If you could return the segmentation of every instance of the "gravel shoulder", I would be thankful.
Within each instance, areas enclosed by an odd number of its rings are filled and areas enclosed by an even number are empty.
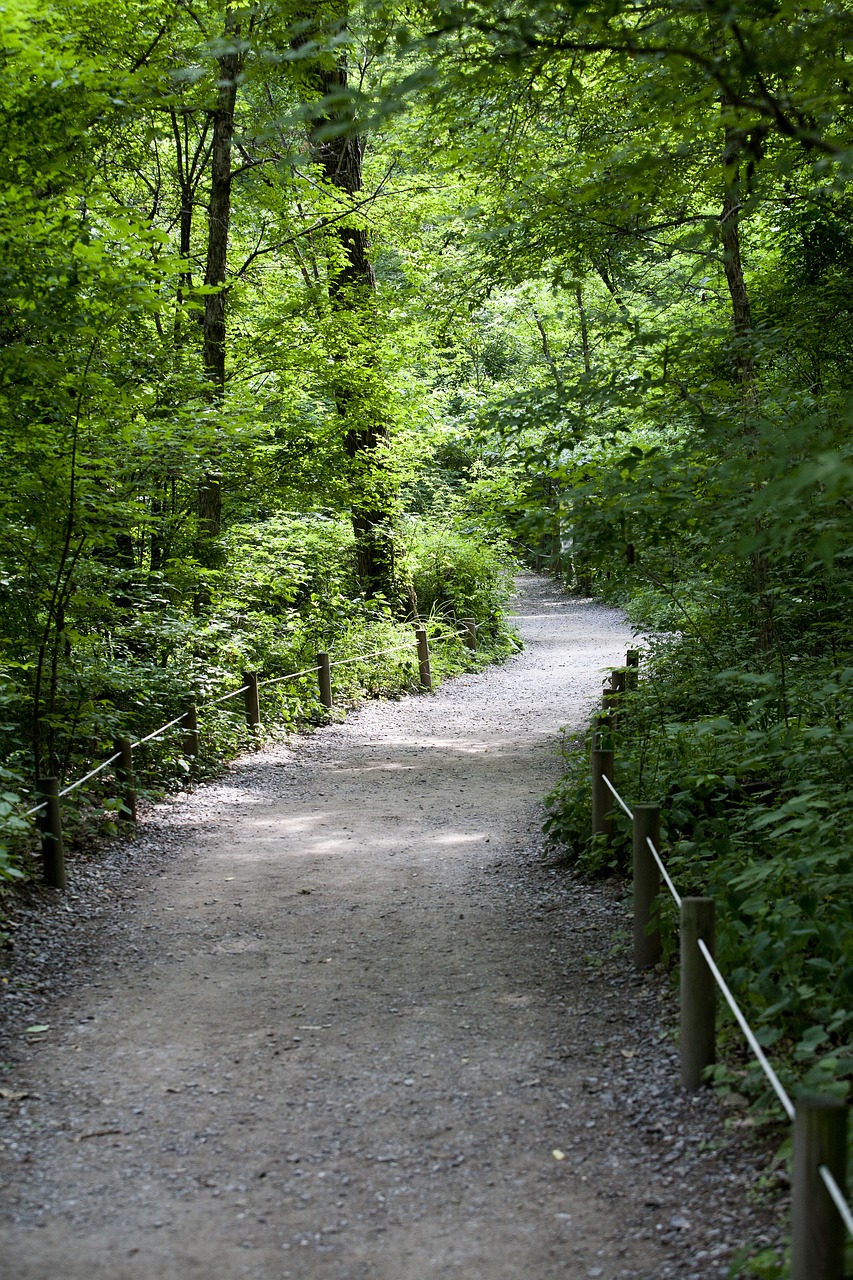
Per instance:
[[[524,573],[516,603],[526,650],[501,667],[449,682],[434,695],[366,705],[344,722],[235,761],[221,780],[152,809],[134,839],[72,867],[67,903],[41,892],[47,911],[25,913],[4,960],[0,1090],[0,1272],[18,1280],[202,1280],[297,1277],[301,1280],[565,1279],[652,1280],[723,1278],[737,1246],[777,1241],[779,1221],[752,1196],[768,1156],[707,1092],[688,1097],[678,1089],[672,999],[664,978],[631,972],[626,898],[545,865],[540,845],[541,797],[559,776],[558,729],[580,729],[601,687],[604,667],[622,662],[631,633],[615,611],[563,597],[552,583]],[[27,1036],[34,1021],[50,1030]]]

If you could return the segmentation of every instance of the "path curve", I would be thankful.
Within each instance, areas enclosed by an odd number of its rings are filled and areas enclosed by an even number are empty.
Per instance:
[[[722,1276],[732,1247],[757,1225],[742,1209],[753,1157],[729,1147],[713,1100],[681,1096],[673,1082],[673,1052],[661,1029],[662,981],[631,976],[624,904],[541,864],[541,797],[559,774],[559,726],[580,728],[609,665],[622,662],[631,635],[617,613],[592,603],[569,601],[545,580],[523,574],[517,608],[526,651],[500,668],[448,682],[435,696],[369,704],[340,724],[236,762],[223,780],[160,808],[108,874],[110,909],[82,929],[86,959],[73,990],[41,1012],[51,1030],[29,1040],[13,1027],[13,1071],[4,1075],[0,1261],[15,1280],[227,1280],[242,1276],[276,1280],[504,1280],[597,1277],[626,1280]]]

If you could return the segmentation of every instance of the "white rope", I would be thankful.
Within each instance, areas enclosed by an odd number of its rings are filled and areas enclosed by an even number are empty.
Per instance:
[[[697,945],[704,956],[716,981],[748,1042],[778,1097],[790,1120],[793,1121],[795,1114],[794,1105],[778,1078],[734,998],[703,939],[697,939]]]
[[[840,1215],[849,1235],[853,1238],[853,1214],[848,1206],[834,1177],[826,1165],[820,1165],[818,1171]]]
[[[207,706],[217,705],[235,697],[249,689],[250,685],[246,685],[240,688],[201,705],[198,709],[200,710]]]
[[[259,681],[258,688],[267,687],[305,675],[315,673],[319,670],[319,667],[314,666],[309,668],[282,676]]]
[[[62,790],[58,792],[58,798],[64,797],[72,792],[106,768],[116,760],[120,758],[121,753],[117,752],[88,773],[83,777]]]
[[[648,847],[677,906],[681,907],[682,900],[651,838],[647,836],[646,841]]]
[[[410,643],[390,647],[344,659],[330,661],[330,666],[335,667],[352,663],[383,655],[389,653],[411,650],[414,644]]]
[[[170,728],[184,720],[186,712],[182,714],[156,730],[130,745],[132,750],[141,745],[159,736]]]
[[[331,661],[330,665],[334,667],[347,664],[382,655],[411,649],[411,643],[394,646],[349,658]],[[446,633],[446,634],[428,638],[429,643],[436,643],[453,638],[463,638],[466,633]]]
[[[120,758],[121,753],[117,752],[103,762],[80,779],[58,792],[57,798],[65,797]],[[24,817],[33,816],[47,807],[49,801],[45,800],[25,813]]]
[[[618,803],[629,818],[633,821],[633,814],[631,810],[622,798],[611,781],[606,775],[602,775],[602,779]]]

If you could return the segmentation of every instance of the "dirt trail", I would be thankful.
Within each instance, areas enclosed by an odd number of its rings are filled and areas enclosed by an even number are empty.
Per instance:
[[[343,724],[236,762],[226,779],[158,810],[104,872],[110,907],[80,927],[80,973],[72,991],[39,1010],[51,1029],[34,1044],[14,1025],[0,1165],[0,1273],[16,1280],[262,1279],[392,1280],[709,1277],[725,1275],[730,1249],[759,1224],[743,1207],[751,1160],[726,1138],[714,1100],[684,1098],[673,1083],[673,1052],[658,1023],[663,999],[660,979],[634,980],[625,947],[625,905],[542,866],[538,835],[542,795],[558,775],[557,728],[581,724],[607,665],[622,661],[631,636],[613,611],[564,599],[545,581],[524,574],[518,608],[527,650],[503,667],[447,684],[436,695],[368,705]]]

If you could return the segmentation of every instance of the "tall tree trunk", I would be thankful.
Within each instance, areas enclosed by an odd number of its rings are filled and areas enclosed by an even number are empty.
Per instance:
[[[576,300],[580,317],[583,360],[585,376],[589,377],[591,373],[591,358],[587,317],[583,297],[582,287],[579,282],[575,287]]]
[[[170,115],[175,146],[176,175],[181,201],[179,216],[179,254],[184,265],[178,280],[174,325],[174,339],[176,350],[182,346],[185,338],[183,304],[192,293],[193,283],[190,262],[193,224],[198,188],[205,172],[210,154],[208,140],[211,122],[206,119],[198,135],[192,144],[190,138],[190,117],[186,114],[179,116],[176,110],[172,109]]]
[[[735,342],[735,362],[744,400],[748,404],[754,403],[756,392],[756,373],[753,346],[753,331],[750,302],[742,265],[740,231],[741,195],[741,166],[743,151],[743,139],[740,133],[730,128],[726,130],[723,154],[723,170],[724,180],[723,203],[720,221],[724,268],[732,309],[733,327]]]
[[[350,502],[360,583],[367,594],[392,596],[394,587],[393,497],[390,478],[384,468],[382,454],[391,434],[374,397],[351,374],[353,366],[372,368],[374,392],[380,379],[374,322],[376,281],[367,233],[359,223],[348,224],[345,218],[336,224],[341,250],[340,265],[330,268],[328,291],[333,309],[341,315],[344,349],[340,352],[334,390],[336,407],[345,426],[345,447],[350,463]],[[324,124],[345,125],[345,115],[331,112],[318,119],[311,132],[312,152],[327,181],[352,201],[362,189],[364,140],[353,126],[329,137],[321,135]],[[349,82],[346,55],[340,52],[333,68],[317,63],[305,70],[305,85],[316,100],[345,91]],[[340,26],[345,26],[346,10],[339,15]]]
[[[544,323],[540,315],[531,304],[531,311],[537,328],[540,334],[543,356],[551,371],[557,391],[562,395],[564,390],[564,384],[557,364],[553,356]]]
[[[723,200],[720,221],[724,268],[731,303],[734,341],[734,361],[743,405],[748,411],[755,406],[757,398],[757,374],[754,350],[754,336],[749,295],[743,269],[740,230],[744,137],[738,130],[726,127],[723,152]],[[769,586],[769,564],[766,552],[758,548],[750,557],[750,570],[754,602],[755,646],[760,653],[769,653],[776,645],[776,637]],[[752,428],[747,428],[749,452],[754,452],[755,444]],[[756,517],[755,533],[761,533],[760,522]]]
[[[203,359],[205,374],[210,383],[212,401],[222,406],[226,382],[226,354],[227,262],[231,214],[232,152],[237,85],[242,63],[242,54],[228,50],[217,59],[219,79],[217,105],[212,116],[211,179],[205,285],[211,292],[205,293],[203,325]],[[218,538],[221,529],[221,479],[211,472],[204,479],[199,489],[198,502],[199,529],[204,542]],[[229,12],[225,24],[225,41],[238,37],[241,29]]]

